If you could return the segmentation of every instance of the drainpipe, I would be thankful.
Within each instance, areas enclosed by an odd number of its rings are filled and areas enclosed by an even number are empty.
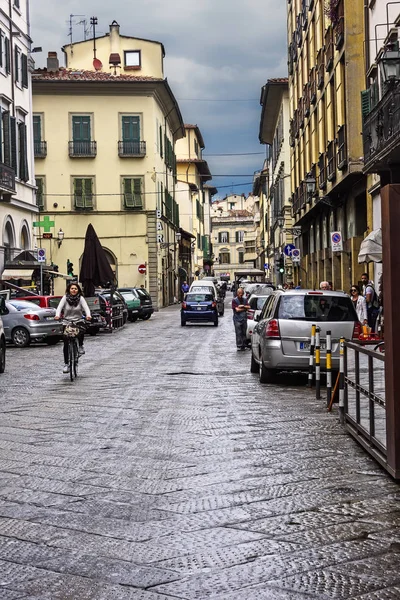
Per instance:
[[[370,27],[369,4],[369,0],[364,0],[364,20],[366,33],[365,56],[365,63],[366,85],[366,90],[368,87],[368,80],[367,73],[370,67]]]

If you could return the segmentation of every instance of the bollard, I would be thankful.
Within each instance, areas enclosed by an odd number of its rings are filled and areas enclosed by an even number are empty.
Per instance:
[[[320,327],[318,326],[316,327],[315,344],[315,369],[316,391],[316,399],[321,399],[320,390]]]
[[[341,336],[340,341],[340,359],[339,382],[339,418],[340,424],[344,425],[344,397],[345,393],[344,386],[344,350],[345,338]]]
[[[332,350],[331,331],[327,331],[326,336],[326,375],[327,383],[326,387],[327,391],[327,407],[329,407],[331,402],[332,392],[332,358],[331,354]]]
[[[315,340],[316,326],[314,323],[312,326],[311,332],[310,353],[309,362],[308,387],[312,388],[313,376],[314,359],[315,345]]]

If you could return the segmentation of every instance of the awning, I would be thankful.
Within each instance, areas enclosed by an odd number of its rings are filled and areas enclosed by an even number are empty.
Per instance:
[[[0,275],[0,279],[7,280],[14,279],[18,280],[21,279],[28,280],[32,281],[32,277],[33,269],[7,269],[3,271],[4,272]]]
[[[382,262],[382,231],[380,228],[371,232],[362,242],[360,246],[360,250],[358,256],[358,263],[366,263],[373,262],[378,263]]]

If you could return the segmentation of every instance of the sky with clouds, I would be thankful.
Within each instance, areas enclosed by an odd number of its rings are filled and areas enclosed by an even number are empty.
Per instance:
[[[109,24],[115,19],[121,24],[121,34],[157,40],[163,43],[166,51],[165,74],[177,99],[185,122],[198,124],[206,145],[204,155],[214,176],[212,184],[219,188],[219,197],[232,192],[241,193],[251,191],[252,173],[262,167],[266,147],[259,144],[258,135],[261,110],[259,102],[261,88],[268,78],[287,76],[286,37],[286,2],[281,0],[172,0],[168,3],[164,0],[115,0],[111,3],[100,0],[65,0],[61,3],[50,0],[33,0],[30,5],[33,46],[42,46],[43,52],[34,55],[37,68],[44,66],[47,52],[54,49],[60,53],[61,46],[69,42],[69,16],[75,14],[73,32],[75,42],[83,39],[83,24],[78,24],[83,18],[98,17],[97,35],[102,35],[109,31]],[[248,154],[240,156],[214,156],[222,154]]]

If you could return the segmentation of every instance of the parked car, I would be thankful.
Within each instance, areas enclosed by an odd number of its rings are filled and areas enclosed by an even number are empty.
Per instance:
[[[111,294],[110,290],[96,290],[95,296],[86,298],[92,317],[92,323],[89,328],[89,332],[91,335],[95,335],[99,332],[100,328],[111,329],[111,303],[110,305]],[[128,317],[128,308],[124,299],[120,293],[114,289],[113,294],[112,325],[114,329],[123,325],[126,321]]]
[[[258,372],[261,383],[270,383],[278,371],[308,371],[311,327],[314,323],[321,328],[321,368],[325,363],[324,356],[326,349],[326,333],[331,330],[332,340],[332,367],[335,371],[339,366],[339,340],[342,336],[348,339],[358,339],[361,332],[361,327],[351,300],[348,295],[343,292],[303,290],[277,290],[272,293],[265,303],[252,334],[251,345],[251,372]]]
[[[181,310],[181,326],[185,326],[187,322],[212,322],[214,326],[218,326],[218,314],[217,303],[214,295],[208,292],[203,290],[204,291],[196,292],[188,292],[185,299],[182,303]]]
[[[33,303],[42,308],[52,308],[57,309],[58,305],[63,297],[61,296],[53,295],[45,296],[37,295],[35,296],[30,296],[20,297],[14,298],[17,300],[28,301]]]
[[[128,318],[131,322],[135,322],[139,317],[139,313],[141,308],[141,304],[140,300],[138,296],[133,289],[127,288],[119,288],[118,291],[123,297],[127,305],[128,311]]]
[[[56,344],[62,337],[62,324],[54,320],[56,312],[55,308],[41,308],[31,302],[14,299],[5,302],[6,310],[2,317],[6,340],[13,343],[15,346],[22,347],[28,346],[33,341],[44,341],[50,345]]]
[[[217,306],[218,315],[223,317],[225,308],[224,303],[224,296],[220,295],[218,291],[214,285],[205,285],[212,282],[206,281],[199,285],[195,285],[198,281],[192,283],[189,293],[208,293],[212,295],[216,302]],[[202,282],[205,280],[201,280]]]
[[[2,318],[1,316],[5,313],[6,309],[5,301],[5,297],[0,297],[0,373],[4,373],[5,369],[6,359],[6,340]]]
[[[273,290],[269,287],[269,293],[265,293],[261,295],[255,294],[251,295],[248,302],[251,308],[247,311],[247,342],[249,346],[251,343],[251,338],[253,330],[257,323],[256,319],[261,313],[263,307],[266,301],[269,297]]]
[[[202,279],[201,280],[197,280],[193,281],[190,287],[189,291],[190,293],[193,289],[197,291],[201,288],[208,290],[209,289],[213,290],[213,292],[215,296],[215,299],[218,295],[218,292],[216,286],[213,282],[213,281]]]
[[[134,287],[136,288],[131,288],[140,301],[139,318],[143,320],[148,320],[154,312],[154,310],[151,297],[147,290],[141,287]]]

